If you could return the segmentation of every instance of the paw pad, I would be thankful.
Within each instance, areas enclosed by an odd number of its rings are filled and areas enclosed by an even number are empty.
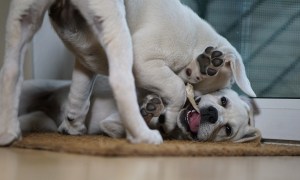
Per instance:
[[[145,99],[142,105],[140,110],[141,114],[148,125],[150,122],[153,117],[159,117],[164,108],[162,101],[159,96],[155,95],[148,95]]]
[[[215,76],[223,65],[226,64],[223,62],[225,62],[223,58],[223,53],[210,46],[204,50],[204,53],[200,54],[197,59],[198,62],[200,66],[200,70],[201,74],[211,76]]]

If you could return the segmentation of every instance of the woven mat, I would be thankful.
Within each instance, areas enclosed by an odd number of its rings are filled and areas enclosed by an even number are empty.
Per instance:
[[[22,148],[43,150],[90,155],[105,156],[296,156],[300,155],[300,146],[275,145],[263,144],[259,142],[244,143],[240,144],[232,143],[213,143],[176,140],[165,140],[163,144],[159,145],[137,144],[130,144],[124,139],[115,139],[99,135],[95,136],[88,135],[84,136],[68,136],[55,133],[30,133],[23,136],[22,140],[13,144],[12,147]]]

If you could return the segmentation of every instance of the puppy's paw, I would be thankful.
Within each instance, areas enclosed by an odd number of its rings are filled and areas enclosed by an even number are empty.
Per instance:
[[[146,123],[149,125],[153,117],[159,117],[163,111],[164,110],[164,106],[162,101],[160,97],[158,95],[152,94],[151,95],[147,95],[144,100],[140,110],[141,114],[143,117]]]
[[[225,64],[224,55],[222,52],[210,46],[208,47],[207,47],[203,53],[198,56],[197,60],[200,66],[200,70],[201,74],[211,76],[216,76],[222,66]]]
[[[58,132],[66,135],[79,135],[86,134],[87,130],[86,125],[85,127],[84,123],[80,122],[70,119],[66,120],[64,120],[61,124],[58,129]]]
[[[0,146],[8,146],[14,142],[15,141],[21,139],[21,134],[19,126],[19,124],[18,124],[14,126],[10,126],[13,128],[8,128],[6,129],[0,128]]]
[[[127,133],[127,138],[129,141],[130,142],[134,144],[139,144],[143,143],[148,144],[161,144],[163,141],[161,134],[157,130],[153,130],[147,129],[149,130],[145,130],[140,133],[139,136],[135,137]]]

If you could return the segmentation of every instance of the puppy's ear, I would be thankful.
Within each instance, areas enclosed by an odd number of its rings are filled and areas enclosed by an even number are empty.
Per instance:
[[[245,96],[240,96],[240,99],[246,103],[247,104],[247,108],[249,116],[249,122],[248,124],[253,127],[255,126],[254,117],[254,116],[259,114],[260,112],[260,111],[257,105],[254,100],[249,98]]]
[[[244,142],[255,141],[260,141],[261,137],[261,133],[258,129],[254,127],[255,124],[254,119],[254,115],[260,114],[259,113],[259,109],[257,105],[254,100],[249,98],[245,96],[240,96],[240,99],[246,103],[248,113],[249,117],[249,121],[247,126],[244,129],[243,135],[241,139],[234,141],[234,142],[239,143]]]
[[[259,129],[256,128],[251,126],[248,126],[245,128],[244,135],[241,139],[234,141],[235,143],[239,143],[253,141],[260,141],[261,139],[261,131],[260,133]]]
[[[242,91],[243,91],[248,95],[252,97],[256,97],[256,95],[252,88],[249,80],[246,74],[245,67],[242,60],[242,59],[238,52],[227,55],[228,56],[224,58],[228,61],[229,61],[230,65],[233,75],[233,77],[236,83]]]

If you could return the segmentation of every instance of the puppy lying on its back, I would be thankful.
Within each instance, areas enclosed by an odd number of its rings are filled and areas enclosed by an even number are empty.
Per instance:
[[[176,124],[175,128],[172,132],[167,134],[166,138],[187,139],[201,141],[223,141],[244,142],[260,138],[259,130],[253,127],[253,115],[251,106],[240,98],[235,92],[229,89],[225,89],[195,98],[201,113],[199,113],[188,103],[180,110],[180,115],[176,120]],[[57,122],[63,114],[66,103],[70,82],[66,81],[26,81],[23,85],[23,90],[21,96],[21,100],[19,116],[22,131],[51,131],[56,132],[58,127],[61,122]],[[125,129],[120,118],[112,93],[106,78],[101,77],[97,79],[93,93],[91,97],[91,107],[87,115],[86,124],[89,134],[105,134],[111,137],[118,138],[125,138]],[[162,101],[157,95],[148,95],[142,103],[141,113],[145,117],[153,116],[153,120],[157,117],[164,111]],[[153,128],[160,127],[162,122],[155,122],[156,124],[150,123]]]

